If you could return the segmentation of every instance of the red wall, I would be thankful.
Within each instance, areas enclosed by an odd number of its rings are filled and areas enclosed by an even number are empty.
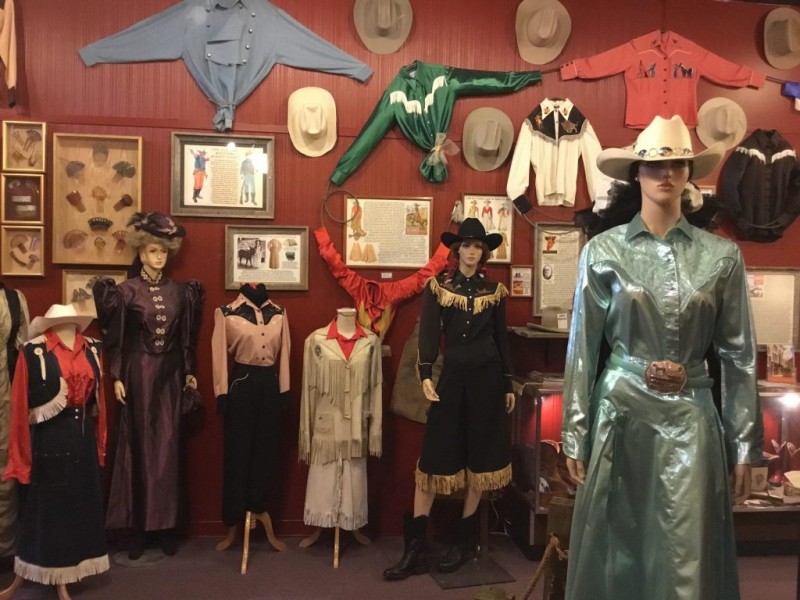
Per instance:
[[[373,55],[361,44],[352,21],[352,0],[275,0],[276,4],[309,28],[371,66],[376,74],[365,84],[332,75],[277,66],[237,111],[233,133],[275,135],[276,143],[275,225],[320,225],[320,203],[329,175],[399,68],[417,59],[474,69],[521,70],[535,68],[518,57],[513,26],[518,0],[412,1],[415,19],[409,40],[399,52],[386,56]],[[77,49],[171,6],[175,0],[138,0],[134,2],[17,0],[20,78],[17,108],[0,110],[0,119],[47,121],[49,161],[53,132],[138,135],[143,137],[143,209],[169,212],[171,131],[212,132],[213,109],[180,62],[84,67]],[[723,56],[775,76],[800,80],[800,69],[782,73],[771,68],[763,58],[761,32],[768,5],[717,2],[713,0],[641,0],[634,5],[627,0],[562,0],[572,16],[572,35],[553,67],[569,59],[593,54],[658,28],[674,30]],[[189,239],[169,269],[177,279],[198,278],[206,285],[207,301],[200,338],[200,386],[209,414],[191,425],[188,455],[192,532],[220,533],[221,424],[213,409],[209,348],[214,307],[231,301],[236,293],[223,291],[224,225],[236,221],[213,218],[182,218]],[[293,345],[291,361],[295,411],[287,422],[282,467],[270,509],[279,533],[301,532],[306,469],[296,462],[296,434],[303,342],[309,332],[331,320],[337,307],[349,305],[349,297],[332,281],[311,240],[308,293],[273,292],[273,298],[288,309]],[[451,158],[449,181],[436,185],[425,182],[416,169],[424,154],[396,132],[391,132],[346,184],[346,188],[361,196],[433,196],[435,232],[444,228],[454,202],[463,192],[504,194],[508,165],[490,173],[473,171],[460,156]],[[504,110],[517,126],[544,96],[568,96],[589,117],[604,147],[631,143],[636,133],[623,127],[625,93],[621,76],[590,82],[562,82],[557,73],[547,73],[541,84],[509,96],[464,99],[456,103],[450,137],[459,143],[465,116],[478,106],[493,106]],[[421,441],[422,426],[390,415],[386,410],[383,458],[370,461],[370,528],[375,532],[396,532],[413,495],[412,473]],[[313,84],[330,90],[338,105],[339,141],[332,152],[315,160],[301,155],[291,146],[286,127],[286,101],[292,90]],[[748,113],[748,128],[777,128],[795,147],[800,141],[800,119],[776,83],[768,82],[763,89],[728,90],[702,80],[698,92],[700,102],[719,95],[735,99]],[[747,263],[754,266],[798,266],[799,224],[795,224],[780,241],[770,244],[742,243]],[[45,279],[7,278],[6,283],[25,291],[33,315],[40,314],[61,297],[61,269],[48,263]],[[393,358],[384,360],[384,395],[387,408],[397,361],[420,307],[418,298],[402,306],[385,341],[392,349]],[[513,258],[516,264],[532,263],[532,229],[520,218],[515,219]],[[517,366],[542,360],[540,342],[515,343]],[[524,325],[532,311],[530,299],[509,299],[510,324]],[[535,220],[570,219],[569,209],[546,207],[528,215]],[[341,226],[327,221],[333,239],[341,244]],[[580,183],[577,208],[588,206],[584,183]],[[491,268],[491,276],[507,282],[507,268]],[[557,362],[564,352],[561,346],[545,362]],[[380,271],[367,270],[364,276],[380,278]],[[716,184],[716,172],[703,183]],[[393,278],[408,274],[400,269]]]

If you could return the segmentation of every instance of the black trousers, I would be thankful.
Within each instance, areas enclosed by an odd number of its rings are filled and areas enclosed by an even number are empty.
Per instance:
[[[273,474],[285,410],[279,390],[278,374],[275,368],[246,365],[236,363],[231,373],[228,398],[224,416],[223,498],[222,507],[223,524],[230,527],[242,522],[246,511],[260,513],[266,510],[269,487]]]

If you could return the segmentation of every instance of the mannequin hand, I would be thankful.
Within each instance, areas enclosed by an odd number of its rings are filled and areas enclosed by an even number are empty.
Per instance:
[[[436,402],[439,401],[439,397],[435,390],[432,380],[428,378],[422,381],[422,387],[423,393],[426,399],[432,402]]]
[[[751,488],[751,464],[736,464],[734,468],[734,504],[741,504],[750,496]]]
[[[116,399],[124,405],[126,403],[125,401],[126,393],[124,385],[119,379],[114,382],[114,392]]]
[[[186,375],[185,380],[185,386],[191,387],[195,389],[197,389],[197,382],[196,378],[192,375]]]
[[[506,413],[511,413],[515,407],[515,393],[505,393]]]
[[[570,477],[576,483],[580,485],[585,484],[585,462],[568,457],[566,459],[566,463]]]

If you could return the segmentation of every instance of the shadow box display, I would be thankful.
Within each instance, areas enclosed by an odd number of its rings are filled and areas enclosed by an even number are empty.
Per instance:
[[[3,170],[19,171],[44,172],[46,161],[46,123],[40,122],[3,121],[3,131],[2,166]]]
[[[2,246],[0,260],[0,271],[2,275],[15,276],[44,276],[44,245],[43,240],[44,230],[43,226],[10,226],[2,225]]]
[[[97,270],[63,269],[62,274],[62,304],[73,304],[79,314],[97,316],[92,290],[93,284],[97,279],[106,278],[112,278],[118,285],[127,279],[127,270]]]
[[[430,256],[432,203],[433,199],[429,197],[391,198],[360,198],[344,196],[344,213],[347,221],[344,230],[345,263],[350,267],[387,268],[420,268],[428,262]]]
[[[35,224],[44,224],[44,209],[43,205],[44,191],[44,174],[5,173],[0,176],[0,201],[2,213],[2,221],[6,223]]]
[[[172,215],[270,219],[274,217],[274,137],[250,137],[222,134],[199,134],[174,132],[172,136],[172,160],[171,211]]]
[[[53,140],[53,221],[52,234],[53,262],[63,264],[130,265],[134,257],[132,251],[125,245],[126,225],[133,213],[140,210],[142,142],[141,137],[73,134],[55,134]]]
[[[235,226],[227,225],[225,229],[225,290],[238,290],[244,282],[264,283],[269,290],[288,290],[303,291],[308,290],[308,227],[274,226]]]
[[[510,199],[506,196],[494,195],[463,194],[464,217],[472,217],[480,220],[488,234],[498,233],[504,238],[499,247],[493,251],[488,263],[499,264],[511,264],[512,260],[513,236],[513,223],[514,213]]]

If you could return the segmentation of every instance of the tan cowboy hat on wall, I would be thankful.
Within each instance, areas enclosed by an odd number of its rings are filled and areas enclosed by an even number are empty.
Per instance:
[[[462,148],[464,157],[469,165],[474,169],[480,171],[490,171],[496,169],[504,163],[510,152],[514,137],[514,128],[511,119],[503,112],[497,109],[489,107],[482,107],[472,111],[465,120],[462,141]]]
[[[563,50],[571,31],[571,19],[565,7],[556,0],[524,0],[517,8],[515,29],[517,45],[521,57],[527,62],[538,65],[549,63],[555,59]]]
[[[747,119],[743,109],[732,100],[722,97],[716,97],[705,102],[698,111],[698,123],[696,130],[699,139],[707,148],[718,142],[723,143],[726,150],[732,149],[742,141],[747,129]]]
[[[288,102],[288,113],[287,122],[290,138],[295,148],[302,154],[312,157],[322,156],[333,148],[337,138],[337,125],[335,101],[332,96],[327,90],[317,87],[307,87],[298,89],[290,95]]]
[[[390,54],[399,50],[409,36],[413,20],[413,11],[409,0],[355,0],[353,10],[354,23],[358,34],[365,46],[372,52],[378,54]]]
[[[776,69],[791,69],[800,64],[800,13],[787,7],[773,9],[766,17],[764,27],[764,44],[766,60]]]
[[[53,327],[62,324],[74,324],[79,332],[83,332],[88,326],[94,318],[93,315],[79,314],[74,305],[70,304],[66,305],[58,304],[53,304],[47,311],[44,316],[39,316],[33,319],[30,324],[28,330],[28,334],[31,339],[43,333]]]
[[[596,161],[598,169],[607,176],[624,181],[628,181],[630,166],[636,162],[648,162],[668,160],[685,160],[693,162],[692,179],[699,179],[711,173],[720,161],[725,151],[724,146],[720,141],[699,154],[693,153],[690,133],[680,116],[676,115],[668,119],[658,116],[639,134],[632,151],[616,148],[611,148],[601,151],[598,155]]]

